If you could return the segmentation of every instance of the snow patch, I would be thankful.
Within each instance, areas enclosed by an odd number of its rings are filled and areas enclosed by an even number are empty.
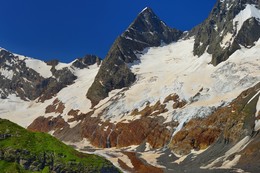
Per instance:
[[[12,70],[9,70],[5,68],[0,68],[0,75],[5,77],[7,79],[12,80],[14,73]]]
[[[258,117],[260,112],[260,97],[259,95],[258,101],[256,107],[256,112],[255,116]],[[260,130],[260,120],[259,119],[255,121],[255,126],[254,130],[256,131]]]
[[[248,101],[247,105],[248,104],[258,96],[259,98],[260,90]]]
[[[68,68],[72,66],[70,65],[72,65],[74,61],[70,63],[63,63],[59,62],[55,67],[56,70],[62,70],[64,68]],[[75,59],[75,61],[76,61],[76,60]]]
[[[227,160],[229,156],[230,156],[243,150],[250,142],[250,138],[251,137],[247,136],[239,142],[225,153],[225,155],[218,158],[209,164],[200,168],[205,169],[219,169],[217,168],[229,169],[235,166],[238,162],[241,156],[237,154],[233,160]],[[222,166],[218,167],[214,166],[216,165],[221,162],[222,162]]]
[[[228,32],[224,37],[222,40],[222,43],[221,41],[220,46],[224,49],[228,47],[232,44],[233,40],[233,34]]]
[[[25,60],[26,66],[32,69],[41,75],[42,77],[47,78],[51,77],[52,76],[51,67],[52,66],[48,66],[45,62],[38,60],[30,58],[26,58]]]

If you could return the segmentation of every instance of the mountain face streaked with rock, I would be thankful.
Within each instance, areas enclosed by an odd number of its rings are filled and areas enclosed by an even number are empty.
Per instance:
[[[212,63],[216,65],[226,60],[237,50],[241,48],[241,46],[248,47],[252,47],[256,41],[260,38],[260,32],[259,34],[260,27],[259,20],[256,19],[260,17],[258,13],[256,12],[259,7],[259,0],[224,0],[222,1],[218,1],[214,7],[209,17],[201,24],[193,29],[191,33],[195,35],[194,54],[195,55],[201,56],[205,51],[212,54]]]
[[[87,96],[92,102],[93,106],[99,103],[99,101],[107,97],[109,92],[115,89],[120,89],[125,87],[129,87],[136,79],[135,74],[130,71],[129,64],[138,60],[136,54],[142,51],[146,48],[151,47],[157,47],[164,43],[168,44],[179,39],[182,34],[182,32],[178,30],[169,28],[165,23],[158,18],[150,8],[145,8],[137,17],[134,21],[123,34],[118,37],[112,46],[99,71],[92,85],[88,91]]]
[[[32,131],[37,131],[49,133],[67,144],[74,146],[82,152],[98,154],[104,156],[123,171],[130,172],[226,172],[259,172],[260,148],[259,134],[260,122],[260,0],[218,0],[213,9],[206,20],[188,32],[183,32],[169,27],[149,8],[145,8],[122,34],[114,42],[105,59],[101,61],[97,56],[89,55],[67,64],[54,60],[46,63],[35,59],[17,55],[2,49],[0,53],[0,118],[8,119]]]

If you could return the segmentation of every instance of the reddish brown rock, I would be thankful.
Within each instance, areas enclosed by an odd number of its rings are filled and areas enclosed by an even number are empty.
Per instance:
[[[174,108],[172,109],[176,109],[184,107],[187,103],[187,101],[183,100],[181,100],[179,96],[176,94],[172,94],[168,96],[167,96],[164,101],[163,103],[168,103],[169,101],[173,101],[174,103],[172,107]]]
[[[134,115],[149,116],[156,116],[162,113],[164,113],[168,111],[166,108],[166,105],[165,104],[161,104],[159,100],[155,105],[150,105],[150,103],[147,103],[146,107],[143,110],[139,111],[138,110],[138,109],[133,110],[131,114],[131,115],[136,116]]]
[[[55,99],[52,104],[52,105],[47,106],[45,110],[46,115],[48,113],[53,113],[51,112],[58,113],[62,114],[65,108],[64,104],[58,99]]]
[[[183,155],[189,153],[191,149],[197,149],[195,150],[205,149],[213,143],[222,135],[225,143],[234,143],[238,142],[242,138],[247,135],[251,136],[253,130],[255,117],[256,105],[258,98],[259,97],[255,97],[250,103],[248,103],[251,98],[256,94],[260,87],[260,83],[255,86],[243,92],[228,106],[217,109],[215,113],[203,119],[199,118],[193,119],[186,124],[183,129],[178,132],[174,137],[170,144],[170,148],[177,153]]]
[[[29,130],[33,131],[48,132],[59,129],[65,128],[69,126],[64,120],[61,116],[57,116],[59,117],[47,117],[49,118],[43,117],[39,117],[32,122],[28,127]]]

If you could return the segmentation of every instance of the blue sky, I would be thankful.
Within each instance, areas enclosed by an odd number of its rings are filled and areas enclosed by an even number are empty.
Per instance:
[[[63,62],[70,62],[76,58],[81,57],[87,54],[94,54],[104,58],[115,39],[119,35],[124,31],[135,18],[141,10],[147,6],[152,8],[157,15],[169,26],[182,30],[188,30],[205,20],[217,0],[161,0],[92,0],[36,0],[4,0],[1,2],[0,29],[0,46],[13,52],[40,59],[47,61],[53,59],[58,59]]]

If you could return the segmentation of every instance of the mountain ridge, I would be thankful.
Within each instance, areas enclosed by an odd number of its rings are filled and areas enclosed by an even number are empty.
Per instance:
[[[144,50],[145,48],[155,46],[160,46],[162,42],[169,43],[176,40],[181,36],[182,32],[175,29],[171,29],[164,24],[155,14],[150,8],[145,8],[136,18],[132,24],[128,28],[125,32],[118,37],[112,46],[108,54],[100,68],[100,70],[95,79],[92,85],[89,89],[87,93],[87,98],[91,100],[94,107],[99,101],[107,97],[109,92],[114,89],[120,89],[124,87],[128,87],[136,80],[135,76],[128,67],[128,63],[132,63],[137,60],[138,60],[135,52],[139,52]]]
[[[260,48],[259,31],[259,21],[260,11],[256,5],[260,1],[243,1],[218,0],[207,20],[187,33],[169,28],[148,8],[142,11],[125,32],[121,34],[112,46],[107,58],[100,62],[94,56],[89,60],[95,64],[89,66],[85,60],[79,60],[72,74],[77,77],[72,84],[67,85],[51,97],[40,102],[33,100],[24,101],[14,95],[10,95],[5,99],[0,99],[0,116],[15,121],[31,130],[49,133],[61,140],[76,146],[83,151],[98,153],[105,156],[123,169],[130,170],[140,170],[140,166],[135,161],[141,159],[156,167],[162,168],[165,172],[174,170],[182,173],[184,168],[187,172],[214,172],[237,171],[241,170],[254,172],[260,170],[256,162],[248,163],[247,157],[258,159],[259,155],[257,135],[259,131],[259,102],[260,61],[258,56]],[[49,63],[58,70],[71,66],[53,61]],[[162,38],[166,44],[161,43]],[[45,73],[46,77],[51,74]]]

